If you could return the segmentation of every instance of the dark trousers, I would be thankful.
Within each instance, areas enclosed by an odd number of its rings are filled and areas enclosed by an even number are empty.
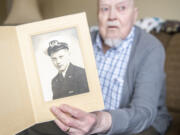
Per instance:
[[[49,122],[43,123],[40,124],[37,124],[17,134],[18,135],[68,135],[59,129],[53,121]],[[159,133],[152,127],[149,128],[141,133],[135,135],[159,135]]]
[[[148,128],[148,129],[143,131],[143,132],[136,134],[134,135],[161,135],[152,127]]]

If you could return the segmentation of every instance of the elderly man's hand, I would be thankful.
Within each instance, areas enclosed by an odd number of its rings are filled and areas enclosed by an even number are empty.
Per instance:
[[[57,120],[55,120],[55,122],[58,126],[62,130],[68,134],[71,135],[86,135],[96,133],[104,133],[108,131],[111,126],[112,120],[111,115],[107,112],[98,112],[88,113],[68,105],[62,105],[59,107],[52,107],[51,109],[52,113],[56,116]]]

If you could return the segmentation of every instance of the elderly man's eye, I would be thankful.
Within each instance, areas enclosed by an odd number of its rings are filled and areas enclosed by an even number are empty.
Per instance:
[[[104,11],[108,11],[108,8],[106,7],[102,7],[101,10]]]
[[[123,11],[126,10],[126,6],[119,6],[118,9],[119,11]]]

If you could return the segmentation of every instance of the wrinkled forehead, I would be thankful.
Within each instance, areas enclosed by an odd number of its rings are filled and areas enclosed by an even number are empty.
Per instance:
[[[126,3],[134,3],[134,0],[98,0],[98,3],[101,4],[110,4],[115,3],[113,4]]]

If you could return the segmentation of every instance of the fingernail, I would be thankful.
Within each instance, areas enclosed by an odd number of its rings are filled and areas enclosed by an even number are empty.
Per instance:
[[[56,108],[57,107],[53,106],[49,109],[54,112],[56,111]]]

